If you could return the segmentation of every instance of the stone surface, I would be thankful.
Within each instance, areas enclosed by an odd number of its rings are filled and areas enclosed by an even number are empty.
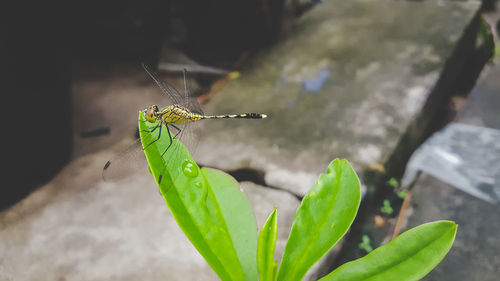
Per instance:
[[[160,89],[155,86],[153,81],[142,68],[140,62],[136,64],[118,64],[103,66],[89,65],[80,65],[74,72],[74,77],[72,94],[73,130],[73,154],[74,158],[106,148],[118,142],[124,138],[134,136],[137,129],[137,119],[138,111],[143,109],[152,104],[164,105],[168,99],[162,95]],[[104,127],[110,128],[110,134],[85,138],[81,136],[82,132]],[[168,81],[174,85],[180,87],[182,82],[179,77],[172,77]]]
[[[481,78],[479,83],[475,87],[467,100],[467,103],[463,111],[458,114],[457,118],[458,122],[482,127],[486,127],[500,130],[500,115],[498,109],[500,105],[500,68],[497,61],[496,66],[486,68],[484,74]]]
[[[268,50],[261,52],[242,72],[241,78],[230,83],[208,103],[205,111],[210,113],[261,112],[270,115],[266,120],[228,120],[204,123],[206,135],[199,148],[201,163],[225,169],[252,168],[265,171],[266,184],[286,189],[303,196],[313,184],[319,173],[324,171],[329,162],[335,158],[347,158],[361,174],[367,167],[386,163],[409,125],[418,116],[464,30],[474,16],[479,6],[477,2],[437,1],[351,1],[331,0],[317,5],[297,22],[287,38]]]
[[[146,171],[140,171],[121,181],[113,183],[101,182],[101,166],[112,156],[108,151],[96,154],[90,154],[73,161],[53,180],[10,209],[0,213],[0,280],[219,280],[215,274],[186,238],[174,220],[151,178]],[[278,255],[280,257],[290,228],[294,212],[298,205],[298,200],[287,192],[265,188],[249,183],[243,183],[242,188],[250,199],[260,227],[275,206],[279,211],[279,228]]]

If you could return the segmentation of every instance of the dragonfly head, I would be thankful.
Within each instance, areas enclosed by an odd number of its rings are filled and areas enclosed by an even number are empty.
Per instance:
[[[155,123],[157,120],[159,111],[158,106],[154,105],[150,105],[150,106],[145,109],[144,109],[143,113],[146,120],[147,121],[151,123]]]

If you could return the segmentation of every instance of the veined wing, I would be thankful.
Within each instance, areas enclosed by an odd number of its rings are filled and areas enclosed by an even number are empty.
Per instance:
[[[191,112],[203,115],[203,112],[199,103],[196,98],[193,94],[192,79],[190,74],[186,68],[183,72],[184,84],[184,93],[182,93],[173,86],[165,82],[160,79],[158,74],[147,65],[143,63],[142,66],[155,82],[162,91],[171,101],[174,104],[180,105],[189,109]]]
[[[185,100],[183,106],[184,106],[189,109],[190,109],[191,112],[196,113],[202,115],[204,114],[198,101],[196,96],[193,95],[192,78],[190,74],[186,68],[184,68],[183,73],[184,80],[185,94]]]
[[[106,163],[103,169],[102,173],[102,177],[104,181],[108,182],[112,182],[120,180],[141,170],[147,173],[148,165],[142,148],[142,144],[140,139],[136,139],[135,142],[127,147]]]
[[[115,182],[141,171],[146,174],[148,170],[148,164],[144,152],[143,145],[140,138],[135,141],[135,142],[119,152],[110,160],[106,163],[102,171],[102,177],[105,182]],[[159,129],[149,133],[150,135],[145,137],[145,142],[144,147],[149,147],[149,149],[154,149],[153,146],[148,146],[154,141],[163,142],[162,149],[166,150],[158,152],[164,153],[163,158],[165,168],[170,158],[176,158],[179,152],[180,154],[179,145],[174,144],[167,150],[170,143],[168,134],[170,133],[165,130],[170,130],[171,137],[181,141],[186,147],[195,149],[196,143],[196,138],[194,138],[194,134],[196,134],[196,125],[188,130],[183,129],[179,132],[169,125],[164,124],[162,127],[161,139]],[[147,125],[152,130],[154,125]]]
[[[165,82],[160,79],[158,74],[147,65],[143,63],[142,64],[142,65],[145,70],[156,83],[158,86],[166,96],[170,99],[173,104],[184,105],[186,99],[185,95],[181,94],[176,88]]]

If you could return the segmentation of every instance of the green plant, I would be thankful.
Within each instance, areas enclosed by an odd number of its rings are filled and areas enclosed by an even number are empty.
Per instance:
[[[273,211],[257,236],[256,223],[246,196],[240,192],[238,184],[232,177],[218,170],[198,167],[184,146],[175,139],[166,154],[167,162],[162,160],[162,154],[170,142],[169,138],[163,136],[145,150],[150,169],[168,206],[177,222],[191,242],[211,267],[222,280],[260,280],[264,281],[285,280],[301,280],[314,263],[327,253],[345,234],[353,222],[360,203],[360,183],[353,169],[346,160],[335,160],[328,166],[327,173],[320,176],[317,182],[305,197],[296,212],[288,240],[279,267],[274,258],[277,235],[277,210]],[[422,225],[406,232],[388,244],[374,250],[366,256],[343,265],[320,280],[417,280],[425,275],[440,262],[452,245],[456,231],[456,224],[448,221],[439,221]],[[139,125],[142,143],[149,144],[157,137],[145,132],[150,128],[139,113]]]
[[[479,31],[477,40],[479,45],[478,48],[481,49],[484,55],[490,62],[498,56],[499,48],[497,45],[498,43],[492,33],[494,31],[494,27],[491,27],[484,18],[481,17],[479,24]]]
[[[371,240],[369,236],[367,235],[363,235],[362,238],[362,242],[358,244],[358,248],[363,250],[368,253],[372,251],[373,251],[373,247],[371,245]]]
[[[397,196],[399,197],[397,198],[404,199],[406,197],[407,191],[408,190],[402,190],[400,191],[395,191]]]
[[[391,177],[386,183],[386,185],[394,188],[397,188],[399,184],[398,180],[393,177]]]
[[[381,210],[381,212],[385,214],[390,215],[394,213],[394,211],[389,200],[385,199],[383,202],[383,205],[380,210]]]

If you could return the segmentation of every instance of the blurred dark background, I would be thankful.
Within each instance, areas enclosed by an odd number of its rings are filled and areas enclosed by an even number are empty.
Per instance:
[[[291,1],[286,5],[285,0],[273,1],[237,1],[223,0],[219,1],[177,0],[116,1],[83,1],[51,2],[39,1],[19,2],[3,8],[0,31],[0,56],[2,103],[7,110],[4,114],[4,165],[0,207],[2,209],[21,199],[37,186],[51,179],[71,158],[72,133],[71,122],[71,92],[72,70],[90,62],[96,65],[118,62],[145,62],[156,66],[163,44],[173,46],[200,64],[230,69],[238,67],[242,59],[275,41],[286,26],[286,22],[312,5],[314,1],[299,5],[297,1]]]
[[[0,197],[0,209],[12,205],[35,188],[51,179],[72,157],[71,94],[73,71],[83,66],[87,68],[119,62],[127,62],[139,65],[143,62],[156,66],[165,46],[170,46],[202,65],[231,69],[240,68],[242,61],[261,49],[277,41],[286,31],[290,22],[319,1],[249,0],[232,1],[228,0],[159,0],[95,1],[32,1],[4,4],[1,9],[0,26],[0,87],[4,106],[3,149],[3,181]],[[484,1],[486,6],[495,1]]]

